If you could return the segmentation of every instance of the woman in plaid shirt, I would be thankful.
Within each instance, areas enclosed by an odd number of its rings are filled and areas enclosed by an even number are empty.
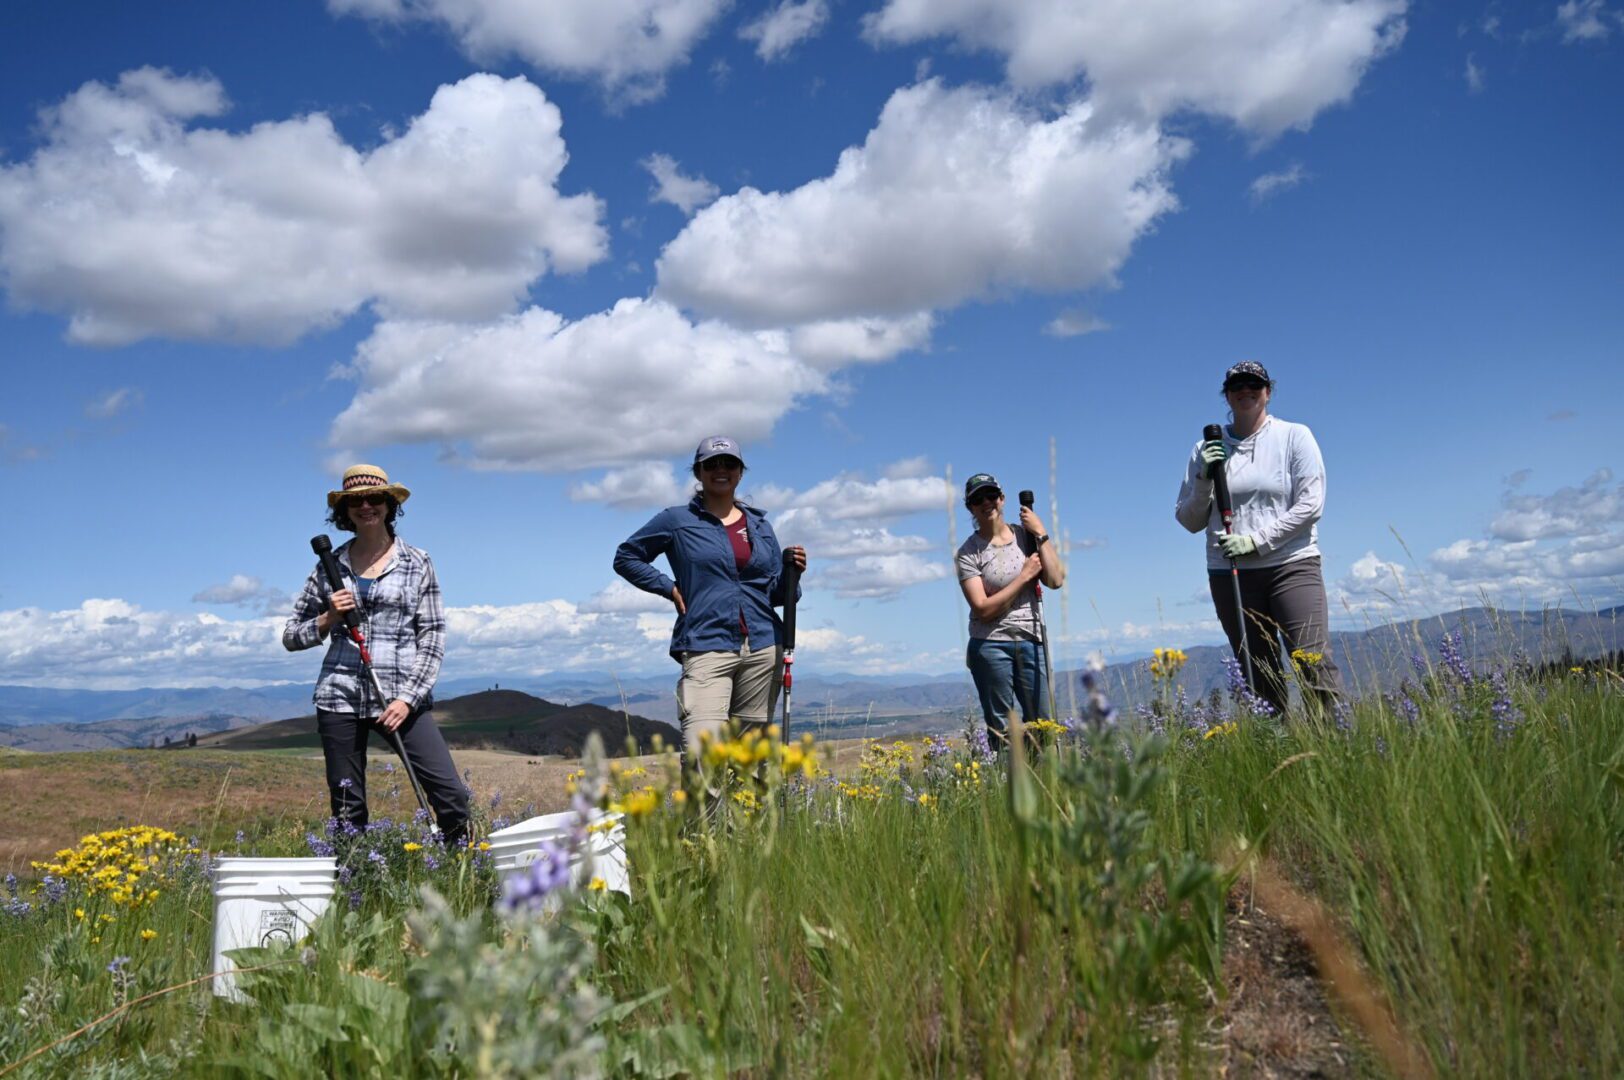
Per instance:
[[[469,797],[432,715],[432,691],[444,654],[445,620],[435,573],[428,554],[397,539],[393,523],[410,492],[373,465],[356,465],[345,471],[340,491],[328,492],[331,525],[357,535],[335,551],[347,587],[329,595],[320,564],[312,571],[285,627],[282,642],[291,651],[311,648],[331,638],[314,694],[333,816],[358,831],[369,819],[365,791],[366,748],[371,726],[398,733],[406,755],[417,773],[448,845],[466,840]],[[332,632],[352,609],[359,612],[376,674],[389,700],[378,702],[362,671],[360,652],[346,634]]]

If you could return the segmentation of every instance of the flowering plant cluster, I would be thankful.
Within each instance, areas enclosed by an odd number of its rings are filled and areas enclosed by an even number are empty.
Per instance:
[[[81,888],[87,900],[103,900],[117,906],[136,909],[159,898],[183,855],[198,855],[198,849],[188,844],[173,832],[147,825],[141,825],[85,835],[77,847],[56,851],[54,862],[33,861],[30,866],[49,877],[63,880]]]

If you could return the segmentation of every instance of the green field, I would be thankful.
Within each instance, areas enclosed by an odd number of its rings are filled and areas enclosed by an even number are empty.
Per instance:
[[[13,1075],[528,1075],[548,1069],[574,1075],[1258,1075],[1617,1076],[1624,1065],[1624,702],[1618,673],[1594,668],[1536,679],[1438,674],[1400,699],[1364,701],[1347,717],[1309,724],[1238,716],[1233,731],[1164,698],[1165,737],[1127,739],[1111,729],[1056,736],[1031,768],[978,758],[962,741],[882,745],[818,781],[760,782],[755,768],[725,766],[710,778],[721,799],[705,816],[701,788],[673,804],[674,773],[618,774],[611,798],[628,812],[633,898],[582,891],[556,916],[490,914],[495,882],[478,855],[412,850],[413,826],[382,829],[349,852],[354,878],[308,951],[243,957],[264,964],[252,1007],[218,1003],[195,978],[209,966],[211,893],[195,857],[181,857],[159,896],[137,911],[116,907],[72,884],[56,903],[26,883],[0,923],[0,1062],[24,1063]],[[301,855],[321,823],[281,816],[227,849]]]

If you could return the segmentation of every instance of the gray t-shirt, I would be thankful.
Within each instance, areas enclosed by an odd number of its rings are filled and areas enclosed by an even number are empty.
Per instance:
[[[1013,542],[1002,545],[991,545],[978,533],[973,533],[958,549],[956,560],[958,575],[961,582],[977,576],[981,577],[987,597],[996,594],[1018,578],[1021,569],[1033,548],[1031,538],[1021,525],[1012,523],[1008,526],[1014,535]],[[969,621],[969,633],[972,638],[1005,641],[1023,639],[1041,641],[1041,625],[1037,609],[1037,594],[1033,582],[1022,589],[1014,605],[997,621],[982,621],[972,615]]]

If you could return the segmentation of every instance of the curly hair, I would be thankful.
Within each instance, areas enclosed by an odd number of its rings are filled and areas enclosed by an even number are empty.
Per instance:
[[[350,520],[348,512],[348,497],[338,500],[330,510],[326,520],[329,525],[341,531],[356,532],[355,524]],[[393,496],[386,496],[387,506],[386,527],[392,539],[397,534],[394,525],[396,519],[404,515],[404,510]]]

